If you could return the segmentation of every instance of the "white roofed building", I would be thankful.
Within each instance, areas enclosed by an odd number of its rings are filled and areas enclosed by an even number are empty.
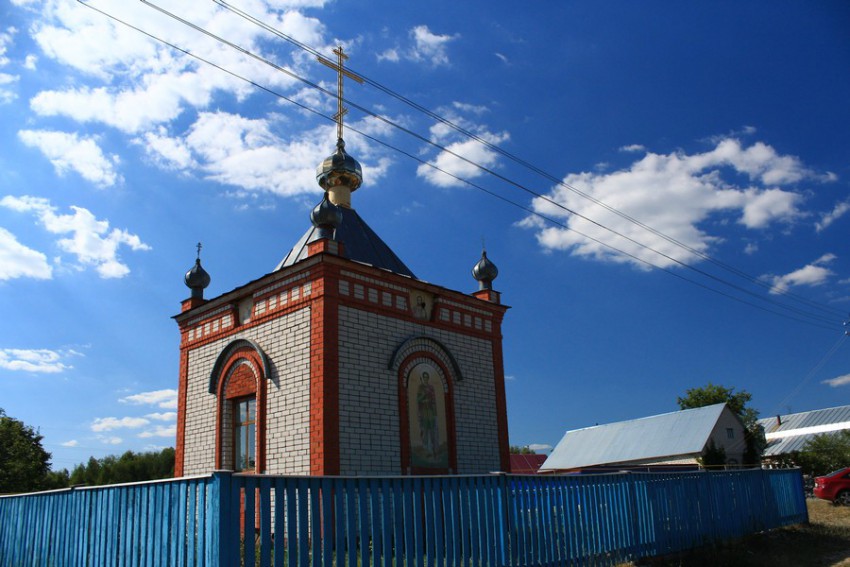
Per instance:
[[[836,407],[776,416],[762,419],[758,422],[764,429],[767,446],[764,452],[764,458],[769,461],[780,462],[784,456],[793,459],[793,455],[803,449],[808,441],[818,435],[838,433],[843,430],[850,430],[850,405]]]
[[[711,445],[724,450],[727,465],[736,466],[741,465],[746,450],[745,427],[740,418],[723,403],[709,406],[585,428],[567,432],[540,469],[540,473],[575,472],[591,469],[635,469],[664,466],[669,467],[697,468],[700,459]]]

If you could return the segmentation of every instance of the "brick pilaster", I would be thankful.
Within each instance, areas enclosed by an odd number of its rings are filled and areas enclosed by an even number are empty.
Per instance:
[[[340,470],[339,415],[339,360],[338,355],[339,333],[339,303],[337,278],[325,268],[314,282],[313,294],[314,298],[311,304],[310,370],[310,474],[315,475],[338,475]]]

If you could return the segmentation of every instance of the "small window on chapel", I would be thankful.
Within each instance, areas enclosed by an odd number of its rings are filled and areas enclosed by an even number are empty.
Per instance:
[[[253,471],[255,467],[256,451],[255,447],[256,431],[256,398],[252,397],[237,399],[233,401],[234,471]]]
[[[726,428],[727,438],[728,439],[734,439],[734,429],[732,428]]]

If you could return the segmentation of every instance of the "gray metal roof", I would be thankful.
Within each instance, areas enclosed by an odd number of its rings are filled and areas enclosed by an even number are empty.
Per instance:
[[[764,456],[776,456],[801,450],[807,441],[819,434],[833,432],[843,429],[850,429],[850,405],[849,405],[760,419],[758,422],[764,429],[768,444]]]
[[[540,471],[570,470],[602,465],[659,460],[668,460],[700,455],[726,405],[722,403],[709,406],[580,429],[567,432],[541,467]]]
[[[356,261],[391,271],[395,273],[415,278],[414,274],[365,222],[353,208],[340,207],[342,214],[342,221],[336,230],[336,239],[343,244],[343,256]],[[307,245],[319,238],[319,228],[311,227],[299,240],[275,269],[276,271],[289,266],[307,258]]]

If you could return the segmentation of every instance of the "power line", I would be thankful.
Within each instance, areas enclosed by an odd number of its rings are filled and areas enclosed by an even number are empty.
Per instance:
[[[820,370],[832,357],[838,351],[840,347],[846,339],[847,335],[843,333],[833,345],[830,349],[812,368],[801,381],[777,406],[775,414],[781,413],[781,408],[785,406],[788,402],[796,396],[799,392]]]
[[[639,242],[553,201],[548,200],[560,208],[601,228],[670,260],[703,276],[760,300],[810,319],[806,320],[764,307],[747,301],[683,276],[579,231],[567,225],[448,172],[431,163],[356,129],[348,128],[366,138],[417,161],[529,213],[632,259],[730,299],[797,321],[825,329],[834,329],[813,321],[831,323],[827,319],[789,306],[759,295],[704,271],[689,265]],[[78,0],[83,5],[174,49],[222,71],[318,116],[333,121],[333,117],[328,116],[286,96],[154,35],[82,1]],[[156,6],[146,0],[142,2],[188,26],[292,77],[331,96],[336,95],[299,75],[216,35],[163,9]],[[418,134],[350,101],[345,101],[350,105],[422,141],[451,154],[505,182],[537,197],[541,197],[538,193],[485,167],[479,165]]]
[[[793,293],[786,289],[778,288],[729,264],[721,261],[646,224],[632,216],[594,197],[520,157],[500,147],[378,82],[361,73],[355,73],[366,83],[463,135],[481,144],[487,148],[532,171],[545,179],[570,191],[662,239],[681,248],[758,286],[807,305],[812,308],[833,315],[845,316],[843,312],[833,307],[819,303]],[[319,58],[325,58],[318,50],[280,31],[248,13],[230,4],[224,0],[211,0],[215,3],[249,22]],[[541,194],[533,193],[536,197],[558,206],[562,205]],[[564,207],[561,208],[572,214],[578,214]]]

